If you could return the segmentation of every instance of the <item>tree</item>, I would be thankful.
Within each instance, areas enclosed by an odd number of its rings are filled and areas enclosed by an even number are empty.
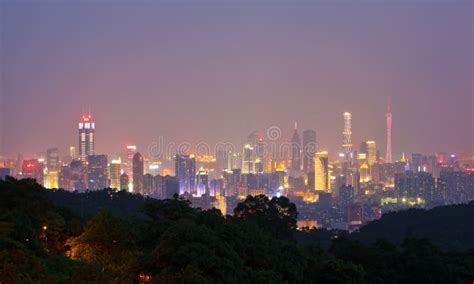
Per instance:
[[[234,210],[234,214],[235,218],[255,222],[260,226],[272,234],[279,238],[291,238],[293,232],[296,228],[296,224],[298,213],[295,204],[290,202],[288,198],[284,197],[275,197],[270,200],[266,195],[259,195],[254,197],[249,195],[244,202],[240,202]]]
[[[67,255],[73,259],[84,261],[88,263],[101,265],[103,272],[111,273],[118,280],[122,282],[132,281],[138,274],[138,260],[140,255],[136,247],[127,230],[123,221],[113,216],[108,211],[103,211],[88,222],[83,233],[80,236],[69,239],[67,243],[70,249]]]

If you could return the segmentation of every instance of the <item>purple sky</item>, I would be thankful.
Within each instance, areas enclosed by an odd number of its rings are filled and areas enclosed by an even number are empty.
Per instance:
[[[223,4],[180,0],[178,4],[124,1],[119,4],[108,1],[77,1],[67,4],[60,1],[0,1],[1,41],[0,153],[12,156],[20,152],[28,156],[54,146],[65,152],[67,146],[77,144],[77,126],[82,110],[91,109],[97,125],[97,153],[118,153],[127,143],[136,143],[142,149],[162,135],[169,141],[227,141],[241,143],[250,132],[276,125],[282,128],[286,139],[290,139],[294,120],[298,121],[299,129],[316,129],[320,146],[333,152],[340,150],[343,111],[352,111],[355,148],[365,139],[376,139],[381,153],[385,153],[385,115],[387,95],[393,100],[393,153],[398,156],[401,152],[473,152],[473,1],[389,1],[383,4],[378,1],[300,2],[234,1]]]

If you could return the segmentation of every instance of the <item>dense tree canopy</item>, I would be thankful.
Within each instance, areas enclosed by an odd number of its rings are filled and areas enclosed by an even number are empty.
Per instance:
[[[382,221],[369,225],[358,234],[354,235],[338,232],[321,231],[295,232],[297,209],[287,198],[249,197],[237,206],[234,217],[223,216],[218,209],[204,210],[191,208],[188,201],[177,198],[166,200],[150,199],[124,192],[103,191],[82,193],[71,193],[63,191],[48,191],[31,180],[16,180],[9,178],[4,181],[0,180],[0,283],[58,282],[63,283],[134,283],[143,282],[164,283],[418,283],[471,283],[474,278],[474,250],[453,251],[440,249],[426,239],[417,238],[416,234],[397,243],[376,239],[370,242],[360,241],[361,235],[371,232],[371,237],[375,237],[375,226],[391,229]],[[388,215],[389,224],[395,217],[401,222],[410,223],[402,216],[414,217],[405,211],[398,216]],[[421,225],[429,238],[428,227],[436,227],[427,216]],[[444,210],[436,209],[433,218],[443,218]],[[473,204],[450,208],[470,211]],[[445,238],[456,235],[446,233]],[[82,204],[89,199],[92,204]],[[461,221],[451,221],[460,225]],[[63,203],[67,208],[59,207]]]

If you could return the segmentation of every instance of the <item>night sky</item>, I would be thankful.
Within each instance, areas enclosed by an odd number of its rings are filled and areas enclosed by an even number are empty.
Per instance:
[[[285,140],[291,138],[294,121],[298,122],[299,130],[316,129],[320,147],[335,152],[340,150],[343,112],[352,112],[355,149],[362,140],[375,139],[383,155],[385,151],[385,117],[387,96],[391,96],[393,104],[393,150],[395,159],[402,151],[429,153],[440,151],[459,153],[473,150],[473,1],[337,1],[336,5],[328,2],[268,1],[233,1],[221,4],[195,1],[170,3],[123,1],[119,4],[108,1],[76,1],[72,3],[57,1],[0,1],[1,61],[1,135],[0,154],[13,156],[21,152],[27,157],[51,147],[59,147],[64,155],[69,145],[77,146],[77,124],[83,111],[91,110],[97,124],[96,153],[118,153],[127,143],[137,143],[140,151],[160,136],[169,141],[209,142],[228,141],[241,144],[250,132],[275,125],[282,128]]]

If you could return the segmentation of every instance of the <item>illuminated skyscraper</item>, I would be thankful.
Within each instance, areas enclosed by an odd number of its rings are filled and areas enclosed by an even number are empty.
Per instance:
[[[377,153],[376,142],[374,141],[368,141],[366,142],[367,148],[367,159],[369,166],[372,166],[377,160]]]
[[[300,137],[298,133],[297,127],[297,123],[295,121],[295,126],[294,131],[291,142],[291,166],[292,174],[294,175],[298,174],[301,169],[301,142]]]
[[[203,168],[201,167],[196,176],[197,180],[196,181],[196,192],[195,196],[200,197],[205,194],[209,194],[209,180],[207,171]]]
[[[392,139],[392,120],[391,105],[391,101],[389,96],[388,101],[388,109],[386,114],[387,134],[387,142],[386,157],[385,162],[388,163],[392,163],[392,149],[391,145]]]
[[[244,146],[243,150],[242,161],[242,173],[246,174],[251,173],[255,173],[255,164],[254,166],[255,158],[255,150],[251,143],[246,143]]]
[[[120,180],[121,176],[121,162],[120,158],[117,160],[112,160],[110,164],[109,171],[110,188],[118,190],[121,190],[121,184]]]
[[[314,166],[315,156],[317,148],[316,141],[316,132],[313,130],[307,130],[303,132],[303,169],[306,174],[314,171]]]
[[[176,176],[179,186],[179,194],[189,193],[192,194],[195,192],[196,167],[196,159],[194,155],[187,155],[177,154],[175,158],[175,172]]]
[[[69,149],[69,157],[70,155],[71,159],[75,159],[77,158],[77,154],[76,147],[72,146],[70,146]]]
[[[343,137],[343,145],[342,143],[343,151],[344,155],[345,153],[346,159],[350,159],[351,158],[352,150],[352,140],[351,135],[352,137],[351,122],[351,113],[347,112],[346,111],[343,115],[344,119],[344,129],[342,133]]]
[[[59,150],[56,148],[52,148],[47,150],[46,155],[46,167],[44,171],[44,186],[47,188],[58,188],[59,176],[59,170],[60,166],[59,161]]]
[[[87,156],[94,155],[94,146],[95,142],[94,138],[95,134],[95,125],[90,114],[82,116],[81,122],[79,122],[79,157],[83,162],[87,161]]]
[[[326,193],[329,189],[329,164],[328,153],[327,151],[324,151],[316,153],[315,164],[315,190],[320,191],[326,191]]]
[[[138,152],[133,156],[132,162],[133,174],[133,192],[135,193],[144,194],[144,159],[142,155]]]
[[[134,156],[137,152],[137,146],[135,145],[127,145],[126,148],[126,157],[123,162],[122,167],[123,170],[128,173],[129,177],[129,186],[128,186],[131,191],[133,191],[133,158]]]

